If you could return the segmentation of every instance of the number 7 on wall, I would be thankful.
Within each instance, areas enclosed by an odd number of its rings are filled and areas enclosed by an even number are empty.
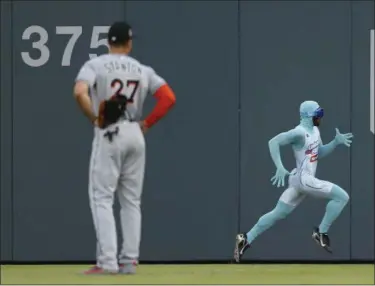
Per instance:
[[[73,49],[78,39],[82,33],[82,27],[80,26],[57,26],[56,29],[56,34],[59,35],[71,35],[71,37],[68,42],[63,53],[62,60],[62,66],[70,66],[71,58],[73,50]]]

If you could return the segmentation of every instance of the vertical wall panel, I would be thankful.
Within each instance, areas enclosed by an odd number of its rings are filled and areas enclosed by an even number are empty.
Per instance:
[[[174,110],[146,135],[148,154],[143,202],[144,219],[141,258],[145,260],[162,260],[228,259],[232,256],[233,238],[236,232],[237,222],[238,129],[237,123],[238,90],[237,39],[237,3],[233,1],[127,1],[127,17],[134,28],[137,38],[134,42],[134,55],[144,63],[150,65],[168,81],[176,93],[177,103]],[[156,103],[150,96],[147,103],[146,112]]]
[[[82,115],[73,98],[72,91],[74,80],[79,68],[89,57],[89,53],[102,53],[107,51],[105,47],[90,49],[94,26],[110,26],[114,20],[123,20],[125,13],[124,1],[56,1],[22,2],[16,1],[14,5],[13,21],[14,25],[13,37],[15,58],[14,63],[15,74],[14,83],[14,147],[14,202],[15,214],[14,259],[19,261],[64,260],[93,260],[95,256],[95,239],[88,199],[88,167],[92,136],[92,128],[89,123]],[[32,48],[32,43],[40,39],[40,35],[32,34],[30,40],[21,40],[25,29],[33,25],[41,26],[48,34],[47,46],[50,52],[47,63],[39,67],[30,67],[21,59],[21,52],[30,52],[31,58],[37,58],[41,55],[37,50]],[[70,66],[62,66],[62,60],[70,35],[56,35],[56,26],[82,26],[83,30],[72,51]],[[100,38],[105,38],[106,34],[101,34]]]
[[[355,136],[352,151],[352,183],[351,204],[352,208],[351,225],[351,235],[352,259],[374,259],[374,194],[375,190],[374,183],[374,136],[370,131],[370,110],[369,106],[370,102],[370,29],[374,27],[374,14],[375,10],[373,1],[352,1],[352,17],[353,21],[352,32],[353,32],[352,45],[352,130]]]
[[[12,238],[12,170],[12,111],[11,107],[12,95],[12,44],[11,37],[12,33],[11,20],[11,3],[7,1],[0,1],[0,35],[1,39],[0,44],[0,95],[0,133],[1,137],[0,146],[0,156],[1,160],[0,171],[0,219],[0,247],[0,260],[11,260],[13,247]]]
[[[268,140],[280,132],[290,129],[299,124],[299,104],[305,100],[316,100],[327,110],[320,129],[324,143],[328,143],[335,135],[335,126],[343,132],[350,132],[350,2],[329,1],[242,1],[241,6],[241,85],[242,117],[241,142],[243,151],[241,155],[241,229],[246,232],[257,221],[258,217],[273,208],[284,188],[277,189],[271,185],[270,178],[274,175],[275,169],[268,151]],[[326,201],[308,198],[285,220],[280,222],[256,241],[246,258],[251,259],[320,259],[348,259],[350,248],[349,215],[351,210],[347,207],[335,223],[330,232],[335,254],[329,255],[317,247],[311,239],[312,226],[319,225],[325,209]],[[319,162],[317,177],[337,183],[349,192],[350,159],[348,149],[341,147],[335,153]],[[286,168],[290,170],[296,166],[290,148],[282,148],[282,158]],[[293,236],[293,247],[290,246],[290,236]]]

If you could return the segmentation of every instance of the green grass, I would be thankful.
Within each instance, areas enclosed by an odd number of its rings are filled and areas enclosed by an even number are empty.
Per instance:
[[[1,265],[1,284],[370,284],[374,285],[374,265],[368,265],[279,265],[275,264],[269,265],[237,265],[229,264],[227,265],[140,265],[137,274],[132,276],[109,275],[97,276],[89,276],[81,275],[82,271],[86,270],[90,266],[62,265],[51,265],[23,266]]]

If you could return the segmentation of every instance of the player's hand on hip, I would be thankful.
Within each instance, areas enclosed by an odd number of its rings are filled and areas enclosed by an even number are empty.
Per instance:
[[[98,118],[95,118],[92,122],[92,123],[95,127],[99,127],[99,122]]]
[[[272,185],[277,185],[277,187],[281,187],[280,186],[284,187],[285,185],[285,177],[291,174],[289,173],[291,172],[287,171],[284,167],[279,167],[278,169],[277,167],[276,173],[271,179]]]
[[[340,145],[342,144],[348,147],[350,147],[350,146],[352,142],[352,138],[354,137],[352,133],[341,134],[338,128],[336,128],[336,134],[335,138],[336,142]]]
[[[146,126],[144,121],[142,121],[138,122],[138,123],[144,135],[148,130],[148,127]]]

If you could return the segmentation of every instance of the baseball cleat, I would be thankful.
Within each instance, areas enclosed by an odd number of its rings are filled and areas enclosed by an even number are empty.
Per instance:
[[[236,263],[240,263],[241,259],[241,258],[244,253],[250,246],[250,245],[247,240],[247,235],[245,234],[239,234],[236,236],[236,240],[234,252],[234,262]]]
[[[83,274],[88,275],[107,275],[116,274],[117,272],[118,271],[114,271],[106,270],[97,266],[95,266],[91,268],[83,273]]]
[[[134,274],[136,273],[136,269],[137,265],[136,263],[129,263],[125,264],[120,264],[119,267],[119,274],[129,275]]]
[[[327,252],[332,253],[332,250],[330,246],[330,240],[328,234],[319,232],[319,228],[315,227],[313,231],[312,236],[313,240],[320,246],[326,250]]]

